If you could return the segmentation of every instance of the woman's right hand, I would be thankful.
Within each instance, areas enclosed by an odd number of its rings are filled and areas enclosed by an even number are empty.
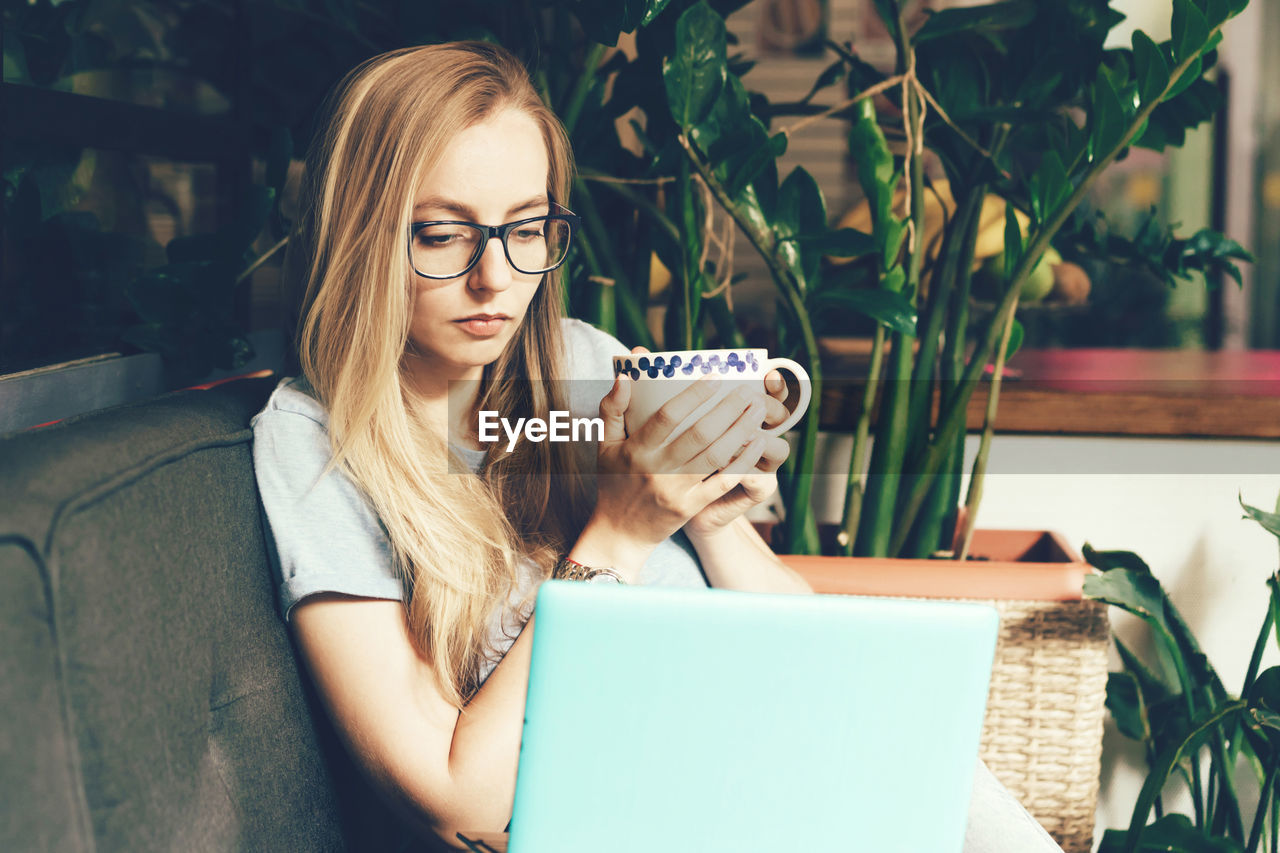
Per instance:
[[[621,544],[648,551],[682,527],[696,513],[731,490],[754,469],[766,446],[761,431],[766,409],[763,393],[736,391],[726,395],[694,423],[675,436],[675,428],[716,393],[722,380],[711,375],[696,381],[669,400],[631,436],[627,435],[623,417],[629,405],[632,379],[620,374],[599,407],[605,431],[599,448],[597,505],[587,529],[603,528]]]

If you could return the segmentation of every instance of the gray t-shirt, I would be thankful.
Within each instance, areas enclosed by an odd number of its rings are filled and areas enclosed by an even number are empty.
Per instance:
[[[295,605],[309,595],[326,592],[404,601],[404,590],[393,570],[387,532],[363,494],[342,470],[323,472],[332,457],[325,410],[299,379],[286,378],[280,382],[262,411],[252,420],[255,471],[268,526],[278,584],[278,608],[286,621]],[[567,318],[563,323],[567,357],[569,402],[572,417],[598,417],[600,399],[607,393],[612,381],[611,357],[628,352],[615,338],[580,321]],[[660,544],[642,568],[640,583],[669,586],[705,587],[707,582],[691,545],[681,532]],[[537,587],[531,562],[522,560],[519,566],[520,583],[503,609],[499,607],[490,626],[489,641],[499,654],[505,654],[524,623],[516,605]],[[482,462],[484,452],[455,446],[453,450],[474,472]],[[486,678],[496,662],[495,658],[482,674]]]

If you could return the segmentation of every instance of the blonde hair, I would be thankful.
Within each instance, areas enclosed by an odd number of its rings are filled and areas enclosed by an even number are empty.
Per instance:
[[[549,164],[547,192],[552,199],[566,200],[572,167],[568,140],[559,122],[537,96],[521,63],[504,48],[475,41],[400,49],[370,59],[346,75],[326,104],[327,122],[312,144],[300,199],[300,233],[290,244],[285,276],[305,290],[296,340],[300,369],[327,410],[334,461],[364,491],[389,535],[395,569],[405,584],[408,627],[421,655],[433,666],[442,694],[460,708],[477,689],[483,664],[494,657],[486,626],[518,583],[517,559],[530,558],[543,578],[581,530],[588,503],[577,460],[566,443],[521,442],[510,455],[491,450],[478,475],[450,472],[447,439],[417,418],[405,372],[413,283],[405,246],[415,191],[456,133],[506,108],[520,109],[535,120],[545,140]],[[567,409],[557,382],[563,375],[561,339],[562,285],[558,271],[546,275],[512,341],[499,358],[483,370],[478,407],[503,412],[505,417],[547,417],[551,409]]]

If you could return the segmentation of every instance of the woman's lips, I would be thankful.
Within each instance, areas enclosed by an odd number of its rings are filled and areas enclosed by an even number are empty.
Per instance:
[[[455,321],[463,330],[476,337],[491,337],[502,331],[509,318],[503,315],[476,315]]]

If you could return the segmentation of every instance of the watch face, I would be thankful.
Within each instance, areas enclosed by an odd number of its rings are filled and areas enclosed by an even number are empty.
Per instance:
[[[617,584],[619,583],[618,579],[611,574],[601,572],[597,572],[589,577],[587,580],[588,583],[611,584]]]

